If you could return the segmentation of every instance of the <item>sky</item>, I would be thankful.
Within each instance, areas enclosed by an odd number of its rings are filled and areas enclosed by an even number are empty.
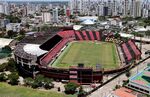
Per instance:
[[[30,2],[34,2],[34,1],[49,1],[50,2],[51,1],[51,2],[55,2],[55,1],[70,1],[70,0],[0,0],[0,1],[16,1],[17,3],[18,1],[23,1],[23,2],[30,1]],[[141,1],[145,1],[145,0],[141,0]],[[150,0],[148,0],[149,2]],[[104,0],[105,1],[105,0]],[[107,1],[107,0],[106,0]],[[129,1],[130,1],[130,0]],[[147,1],[147,0],[146,1]]]
[[[1,1],[71,1],[69,0],[0,0]]]

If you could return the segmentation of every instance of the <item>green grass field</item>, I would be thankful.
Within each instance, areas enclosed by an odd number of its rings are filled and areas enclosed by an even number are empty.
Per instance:
[[[52,91],[42,91],[29,88],[20,86],[12,86],[6,83],[0,83],[0,97],[77,97],[74,95],[67,95],[60,93],[59,93]]]
[[[79,63],[84,63],[86,67],[91,67],[95,68],[96,66],[96,64],[101,64],[103,69],[113,69],[119,67],[119,59],[117,53],[115,44],[111,43],[103,42],[89,42],[85,41],[83,42],[74,42],[70,43],[68,47],[65,50],[54,63],[52,66],[57,67],[66,67],[68,68],[69,66],[76,65]]]

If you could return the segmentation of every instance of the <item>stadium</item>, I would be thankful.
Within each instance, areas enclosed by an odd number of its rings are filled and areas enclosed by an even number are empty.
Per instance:
[[[140,59],[141,57],[141,53],[134,41],[130,39],[126,40],[126,41],[120,38],[115,38],[113,34],[114,33],[106,33],[106,32],[102,30],[98,31],[84,30],[76,31],[71,29],[65,30],[63,29],[55,34],[51,37],[40,44],[30,44],[25,42],[23,43],[19,43],[16,47],[14,51],[15,59],[21,72],[29,76],[37,74],[42,74],[48,77],[58,80],[66,80],[82,84],[97,83],[102,81],[104,73],[105,74],[111,74],[119,72],[131,66],[134,61]],[[41,41],[39,40],[41,39],[37,40],[35,41]],[[36,39],[38,39],[37,36]]]

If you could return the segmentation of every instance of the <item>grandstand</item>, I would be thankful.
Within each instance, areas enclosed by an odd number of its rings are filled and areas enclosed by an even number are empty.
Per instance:
[[[141,52],[140,51],[134,42],[135,41],[129,40],[128,41],[121,44],[122,51],[123,51],[126,62],[127,63],[129,63],[133,60],[139,60],[141,57]]]
[[[119,72],[129,67],[133,60],[137,60],[141,58],[141,53],[137,46],[136,45],[133,40],[129,40],[125,42],[114,38],[112,33],[103,33],[103,31],[99,31],[83,30],[78,31],[67,29],[69,30],[63,30],[55,34],[51,35],[49,39],[47,37],[42,39],[43,43],[39,46],[38,50],[43,52],[39,55],[32,55],[31,51],[30,54],[23,49],[24,47],[27,43],[32,43],[28,40],[26,44],[24,39],[22,44],[18,44],[14,52],[15,58],[22,72],[28,73],[29,76],[33,75],[35,71],[51,78],[62,80],[63,79],[68,80],[82,84],[86,83],[101,82],[102,78],[102,72],[105,74],[110,74],[114,73]],[[91,41],[97,43],[98,43],[102,41],[110,42],[116,44],[117,47],[116,47],[120,61],[121,59],[121,62],[124,57],[126,65],[122,66],[120,63],[120,67],[115,68],[107,70],[103,69],[104,68],[94,68],[90,67],[82,66],[78,66],[66,68],[60,68],[50,67],[47,65],[51,64],[57,60],[57,59],[69,44],[69,43],[75,41]],[[123,58],[121,54],[119,53],[123,53]],[[46,42],[43,42],[45,38]],[[95,67],[98,65],[96,64],[95,63]],[[36,44],[36,41],[33,42]],[[119,51],[117,48],[120,48]],[[102,63],[97,63],[100,64]]]
[[[49,52],[40,59],[40,64],[44,65],[48,65],[51,61],[52,63],[56,58],[58,54],[65,45],[69,42],[70,42],[74,40],[79,41],[96,41],[94,40],[100,41],[101,39],[101,35],[100,35],[101,33],[100,32],[90,31],[78,31],[68,30],[70,31],[65,31],[61,32],[63,31],[60,32],[56,35],[55,35],[50,39],[40,46],[41,49],[49,51]]]

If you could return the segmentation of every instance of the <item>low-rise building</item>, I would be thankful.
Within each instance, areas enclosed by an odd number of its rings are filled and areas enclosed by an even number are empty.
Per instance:
[[[129,80],[129,82],[128,87],[137,91],[150,95],[150,67],[147,67],[147,68],[140,72],[134,76],[132,76]]]
[[[129,89],[122,87],[118,89],[117,89],[112,93],[107,96],[108,97],[145,97],[140,95],[142,94],[139,94],[139,93]]]
[[[10,23],[6,25],[6,31],[13,30],[15,32],[19,32],[21,29],[21,25],[20,27],[21,23]]]

